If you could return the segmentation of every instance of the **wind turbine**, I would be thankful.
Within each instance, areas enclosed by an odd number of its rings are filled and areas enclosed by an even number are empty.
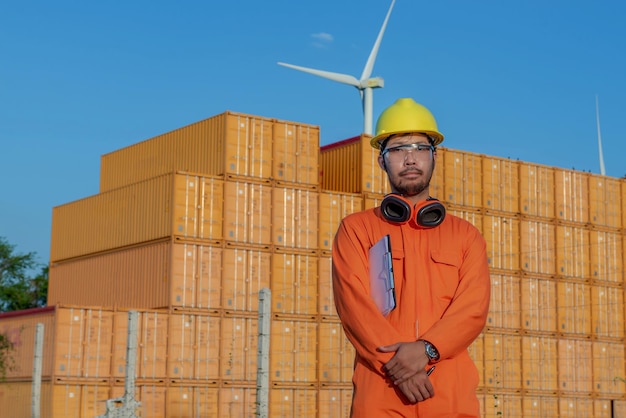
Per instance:
[[[598,95],[596,93],[596,122],[597,126],[598,144],[599,154],[600,174],[602,175],[606,175],[605,173],[605,169],[603,155],[600,126],[599,111],[598,99]]]
[[[361,97],[364,117],[364,134],[372,134],[373,93],[372,89],[384,87],[384,80],[380,77],[371,77],[372,72],[380,44],[395,1],[396,0],[392,0],[392,2],[374,45],[361,75],[360,79],[350,75],[320,70],[298,66],[281,62],[278,62],[279,65],[305,72],[322,77],[345,84],[352,85],[358,89]]]

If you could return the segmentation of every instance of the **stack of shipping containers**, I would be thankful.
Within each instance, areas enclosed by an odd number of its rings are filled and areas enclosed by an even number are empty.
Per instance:
[[[105,413],[105,400],[123,395],[128,309],[139,311],[139,324],[136,399],[142,402],[141,417],[246,416],[255,415],[258,335],[258,294],[264,286],[272,290],[269,412],[272,417],[348,417],[354,350],[344,335],[334,307],[331,282],[331,244],[339,221],[348,214],[378,205],[390,188],[365,135],[319,148],[318,126],[228,112],[102,156],[100,194],[53,208],[49,297],[50,308],[0,315],[0,332],[9,333],[20,348],[17,362],[0,389],[0,410],[19,409],[14,416],[30,416],[30,387],[35,323],[45,323],[42,417],[90,417]],[[625,410],[624,297],[624,268],[626,181],[448,149],[440,147],[430,193],[447,204],[448,212],[467,219],[482,231],[487,241],[493,293],[487,327],[470,349],[481,374],[479,394],[484,417],[608,417]]]

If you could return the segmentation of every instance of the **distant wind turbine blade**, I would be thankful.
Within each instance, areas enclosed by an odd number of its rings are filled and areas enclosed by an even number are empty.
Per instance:
[[[600,123],[599,112],[598,95],[596,95],[596,122],[597,126],[598,144],[599,154],[600,174],[602,175],[606,175],[605,172],[605,168],[604,163],[602,146],[601,137]]]
[[[380,45],[393,7],[395,3],[395,0],[392,0],[392,2],[382,26],[374,45],[372,50],[369,56],[365,67],[361,76],[361,80],[367,79],[371,76],[378,51]]]
[[[360,84],[358,80],[354,76],[332,72],[325,71],[303,67],[285,63],[279,62],[278,61],[278,65],[309,73],[315,75],[335,81],[353,86],[359,88]]]

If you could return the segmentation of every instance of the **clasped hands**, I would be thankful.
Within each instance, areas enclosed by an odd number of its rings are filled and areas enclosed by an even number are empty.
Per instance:
[[[434,389],[432,384],[425,369],[428,364],[429,360],[425,352],[423,341],[417,341],[413,342],[402,342],[376,348],[380,352],[396,352],[391,360],[382,367],[387,376],[400,390],[410,403],[415,403],[423,401],[434,396]]]

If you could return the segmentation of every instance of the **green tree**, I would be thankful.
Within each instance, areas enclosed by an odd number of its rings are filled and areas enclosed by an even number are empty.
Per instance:
[[[45,306],[47,297],[48,279],[48,266],[43,266],[36,261],[36,253],[32,252],[28,253],[16,253],[15,246],[10,244],[4,237],[0,237],[0,312],[12,311]],[[38,273],[32,273],[38,271]]]

